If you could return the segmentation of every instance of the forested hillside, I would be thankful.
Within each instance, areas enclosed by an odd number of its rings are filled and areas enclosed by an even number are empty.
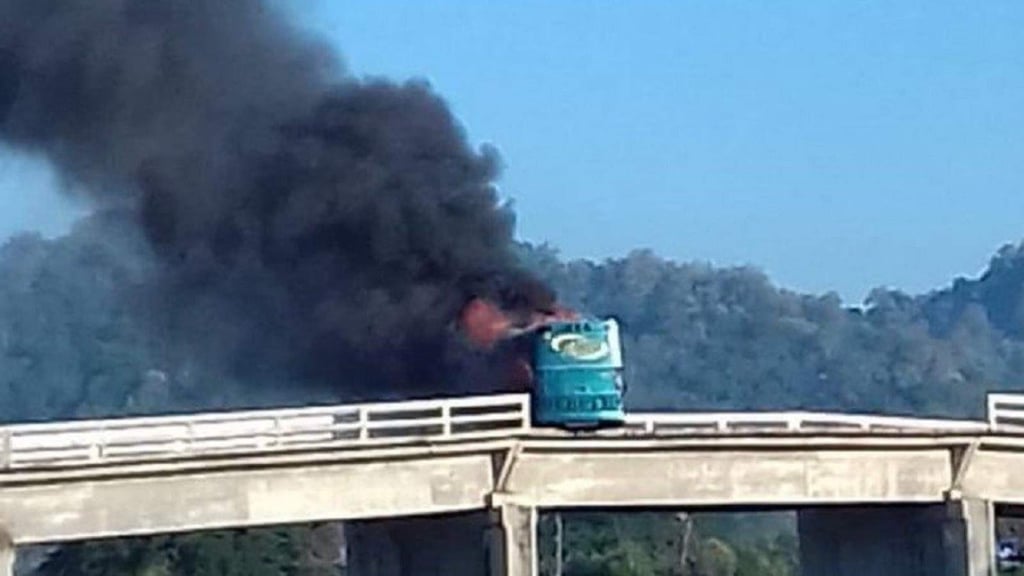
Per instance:
[[[843,307],[837,296],[799,294],[776,287],[758,270],[746,268],[726,269],[667,261],[645,251],[598,263],[584,261],[562,262],[551,249],[524,249],[524,257],[554,283],[569,302],[598,315],[614,315],[621,319],[628,358],[632,406],[647,409],[766,409],[799,408],[978,417],[983,411],[986,390],[1015,387],[1024,364],[1024,246],[1002,248],[979,279],[955,281],[952,286],[922,296],[878,288],[867,296],[863,306]]]
[[[522,259],[552,283],[566,302],[592,314],[617,316],[622,322],[629,383],[629,405],[636,409],[681,410],[798,408],[977,417],[982,414],[986,390],[1019,388],[1024,367],[1024,246],[1007,247],[996,253],[984,274],[920,296],[879,289],[871,294],[863,307],[845,308],[834,295],[805,295],[777,288],[758,270],[673,262],[644,251],[601,262],[563,261],[548,247],[521,246]],[[271,376],[262,381],[240,378],[227,366],[210,366],[198,352],[153,331],[137,314],[146,307],[139,287],[152,280],[143,244],[114,222],[86,220],[69,236],[51,241],[30,234],[9,240],[0,250],[0,419],[4,422],[162,412],[219,407],[291,404],[334,399]],[[565,575],[728,574],[779,576],[792,573],[796,544],[784,520],[773,516],[745,533],[742,521],[699,516],[691,525],[673,514],[634,519],[587,515],[564,517]],[[42,574],[211,574],[300,573],[308,538],[300,528],[246,536],[242,533],[66,547],[47,561]],[[547,518],[542,529],[550,535],[553,519]],[[686,559],[679,559],[685,537]]]

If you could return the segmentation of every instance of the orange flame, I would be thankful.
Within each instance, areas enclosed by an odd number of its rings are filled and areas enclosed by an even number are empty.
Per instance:
[[[491,348],[511,331],[512,327],[511,319],[497,306],[481,298],[475,298],[460,312],[459,325],[462,331],[473,344],[482,348]]]
[[[494,303],[482,298],[474,298],[463,309],[458,320],[459,327],[469,340],[476,346],[487,349],[493,348],[499,341],[532,331],[550,322],[561,320],[571,320],[580,317],[577,313],[567,308],[557,306],[549,310],[536,310],[514,313],[506,312]]]

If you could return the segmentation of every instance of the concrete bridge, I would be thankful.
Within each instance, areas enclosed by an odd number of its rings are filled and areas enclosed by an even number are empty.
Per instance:
[[[632,414],[625,428],[580,434],[532,427],[527,395],[506,395],[439,400],[22,425],[0,427],[0,576],[10,576],[16,546],[122,536],[322,521],[345,521],[351,571],[356,576],[413,576],[421,574],[536,576],[536,527],[538,511],[557,509],[797,509],[804,576],[917,575],[980,576],[994,573],[994,519],[997,509],[1024,503],[1024,396],[990,395],[987,422],[815,413]]]

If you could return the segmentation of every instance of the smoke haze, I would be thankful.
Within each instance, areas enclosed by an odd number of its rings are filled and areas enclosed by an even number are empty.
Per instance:
[[[425,84],[353,79],[333,51],[292,27],[282,15],[260,0],[106,0],[94,2],[55,0],[0,0],[0,141],[52,160],[73,193],[87,196],[104,218],[124,219],[137,224],[159,264],[159,276],[136,297],[139,309],[155,332],[236,373],[278,371],[292,378],[355,390],[362,387],[414,394],[474,385],[453,383],[453,365],[465,365],[470,356],[451,329],[451,321],[472,296],[485,296],[514,307],[547,307],[554,294],[519,268],[512,252],[515,217],[499,200],[493,183],[501,165],[494,149],[473,150],[444,101]]]

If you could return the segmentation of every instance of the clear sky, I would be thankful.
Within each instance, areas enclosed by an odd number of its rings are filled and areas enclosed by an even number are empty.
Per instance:
[[[1017,0],[956,1],[811,0],[614,2],[537,0],[491,1],[304,0],[287,2],[297,19],[331,38],[355,73],[403,78],[424,76],[449,100],[474,142],[492,142],[502,151],[507,167],[500,184],[504,195],[514,200],[523,239],[551,242],[567,256],[614,257],[643,246],[671,258],[759,266],[782,286],[807,291],[837,290],[849,303],[859,302],[871,287],[883,284],[917,293],[946,284],[956,275],[976,275],[1000,245],[1024,239],[1024,2]],[[55,209],[52,178],[30,160],[0,156],[0,235],[29,226],[58,231],[69,221],[67,211]]]

